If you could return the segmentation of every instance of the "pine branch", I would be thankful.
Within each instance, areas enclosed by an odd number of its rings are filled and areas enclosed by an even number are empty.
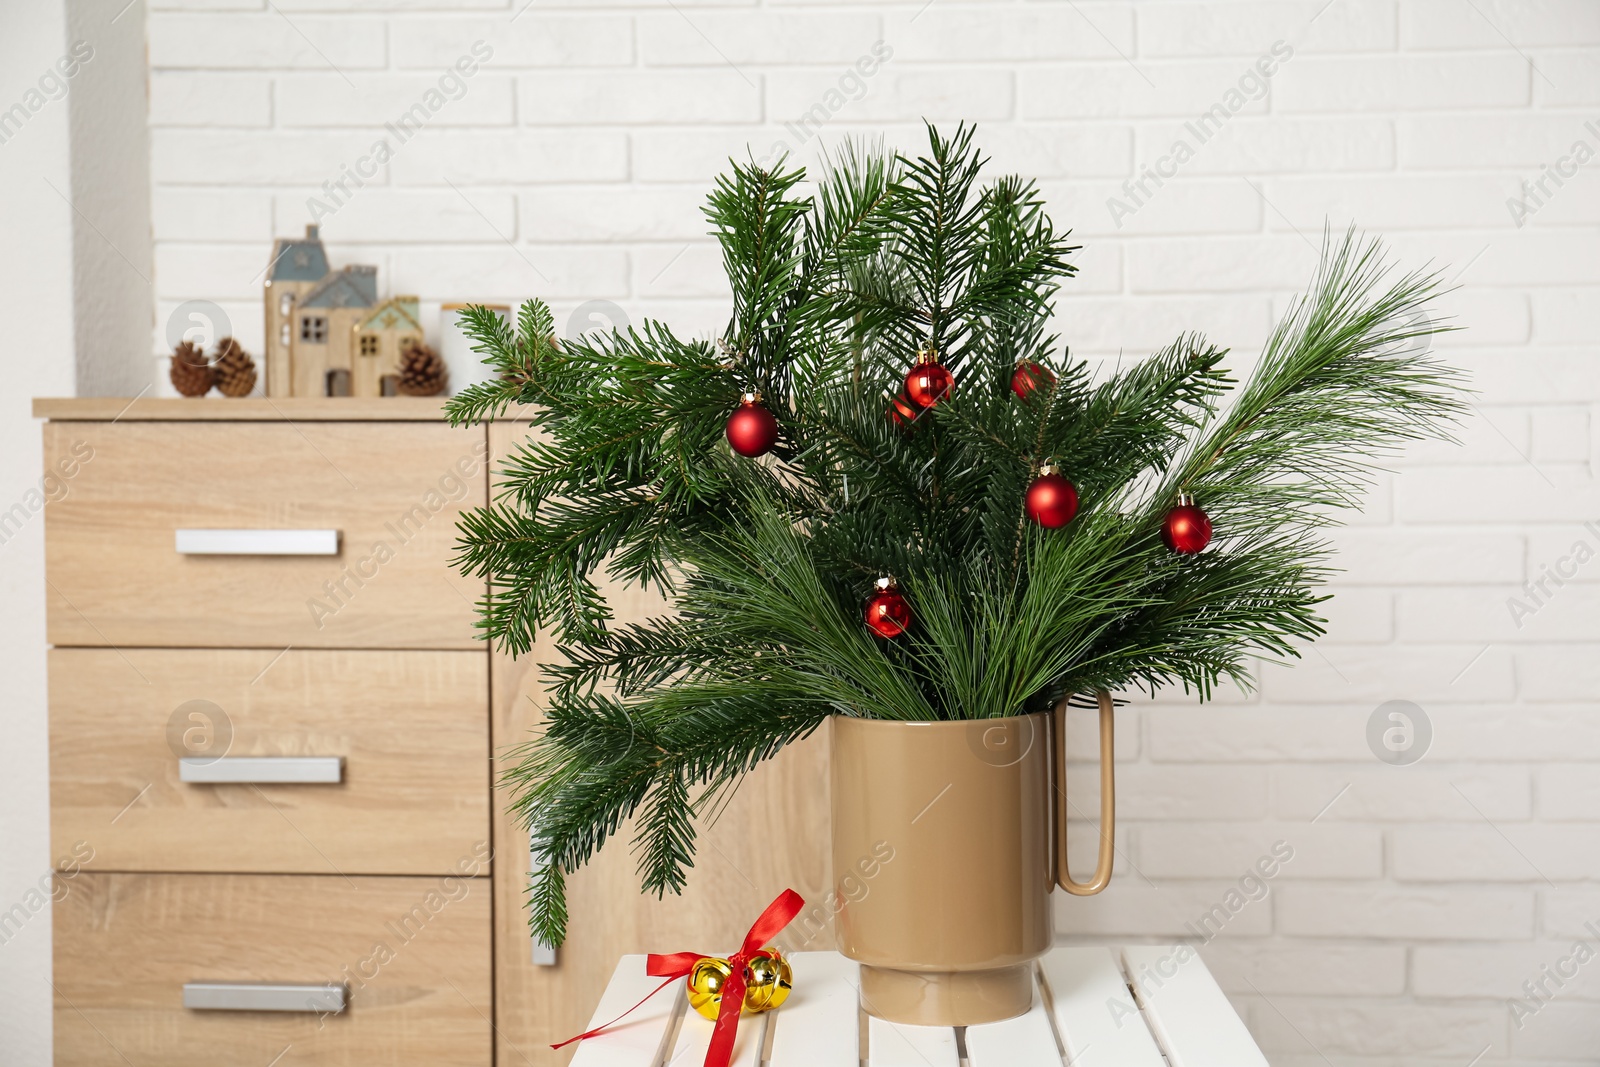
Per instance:
[[[1428,437],[1450,440],[1450,426],[1464,412],[1462,377],[1414,344],[1446,329],[1426,315],[1426,306],[1439,293],[1437,276],[1413,272],[1384,285],[1391,272],[1376,241],[1362,241],[1350,230],[1338,244],[1325,235],[1323,263],[1308,295],[1296,302],[1274,331],[1254,375],[1229,410],[1209,426],[1165,483],[1167,492],[1203,492],[1231,527],[1241,533],[1273,529],[1287,521],[1310,525],[1324,523],[1323,509],[1356,507],[1380,462],[1406,442]]]

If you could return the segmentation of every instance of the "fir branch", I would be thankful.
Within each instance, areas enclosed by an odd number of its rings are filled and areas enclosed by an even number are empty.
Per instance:
[[[534,937],[543,944],[557,946],[564,942],[568,923],[568,912],[566,898],[565,873],[558,864],[546,863],[539,866],[531,873],[528,898],[529,927]]]

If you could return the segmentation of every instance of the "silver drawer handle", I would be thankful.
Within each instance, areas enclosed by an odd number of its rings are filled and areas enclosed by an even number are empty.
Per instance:
[[[345,757],[185,757],[180,759],[180,780],[189,783],[295,783],[312,784],[341,783]]]
[[[342,984],[301,984],[193,982],[183,986],[183,1007],[196,1010],[301,1012],[324,1014],[341,1014],[346,1008],[347,988]]]
[[[337,555],[339,550],[339,531],[335,529],[180,529],[175,530],[175,545],[177,553],[188,555]]]

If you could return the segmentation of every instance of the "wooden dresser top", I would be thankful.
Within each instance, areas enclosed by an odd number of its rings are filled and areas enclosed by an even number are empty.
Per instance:
[[[56,421],[326,421],[439,421],[443,419],[443,397],[339,398],[140,398],[36,398],[33,403],[33,416]]]

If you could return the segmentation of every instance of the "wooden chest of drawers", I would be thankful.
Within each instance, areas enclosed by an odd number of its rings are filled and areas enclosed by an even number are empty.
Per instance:
[[[280,1066],[566,1064],[572,1053],[547,1047],[580,1029],[621,953],[734,944],[754,914],[786,885],[820,901],[829,885],[825,738],[813,738],[750,777],[736,805],[702,836],[701,865],[681,899],[639,896],[631,855],[618,845],[573,878],[571,938],[555,955],[530,942],[522,906],[529,862],[526,835],[503,814],[495,756],[537,727],[543,701],[538,663],[556,655],[548,644],[518,662],[491,652],[474,636],[475,605],[486,589],[451,568],[459,512],[490,500],[493,466],[528,435],[522,422],[452,430],[431,400],[83,400],[40,401],[47,466],[61,480],[46,511],[53,853],[59,856],[54,927],[57,1064],[168,1067],[233,1062]],[[663,605],[635,590],[609,589],[619,620],[647,617]]]

